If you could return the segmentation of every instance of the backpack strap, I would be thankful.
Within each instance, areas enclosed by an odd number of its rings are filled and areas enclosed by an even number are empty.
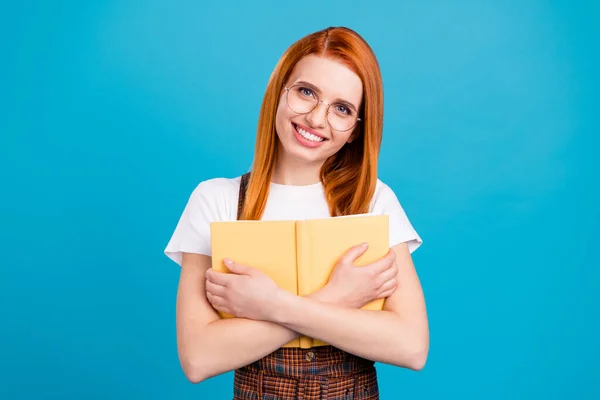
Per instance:
[[[239,193],[238,204],[237,217],[238,221],[240,219],[243,208],[245,201],[246,190],[250,176],[249,172],[242,175],[240,184]]]

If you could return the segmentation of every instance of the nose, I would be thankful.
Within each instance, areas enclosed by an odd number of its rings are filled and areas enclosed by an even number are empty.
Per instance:
[[[315,128],[323,128],[327,125],[327,120],[328,104],[320,100],[317,105],[311,112],[306,115],[306,118],[310,125]]]

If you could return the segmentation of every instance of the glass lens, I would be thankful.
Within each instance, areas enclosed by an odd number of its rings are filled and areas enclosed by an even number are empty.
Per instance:
[[[288,105],[290,109],[296,113],[300,114],[304,114],[309,112],[313,110],[318,103],[318,99],[315,93],[311,89],[299,86],[293,86],[288,90],[287,99]]]
[[[316,107],[319,102],[318,96],[312,89],[301,86],[292,86],[287,93],[287,103],[289,108],[296,113],[301,114],[305,114],[310,112]],[[327,118],[330,125],[334,130],[342,131],[346,131],[354,127],[357,120],[357,116],[354,110],[342,104],[335,103],[328,107],[328,111]]]
[[[341,131],[345,131],[351,129],[355,124],[357,119],[354,114],[348,114],[348,111],[340,111],[340,108],[344,110],[343,106],[339,106],[334,104],[329,107],[328,119],[330,126],[335,130]]]

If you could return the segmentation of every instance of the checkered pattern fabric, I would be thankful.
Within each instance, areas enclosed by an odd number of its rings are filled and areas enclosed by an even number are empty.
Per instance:
[[[336,400],[372,400],[379,399],[379,395],[376,370],[372,361],[360,358],[331,346],[322,346],[309,349],[293,348],[282,348],[259,360],[245,367],[236,370],[234,376],[234,400],[290,400],[294,399],[315,400],[319,399]]]
[[[331,346],[320,346],[309,349],[293,348],[281,348],[261,359],[245,367],[236,370],[234,376],[234,400],[294,400],[298,399],[311,400],[379,400],[379,394],[376,370],[373,362],[353,355]],[[240,187],[238,206],[238,220],[243,207],[249,177],[249,173],[243,175]]]

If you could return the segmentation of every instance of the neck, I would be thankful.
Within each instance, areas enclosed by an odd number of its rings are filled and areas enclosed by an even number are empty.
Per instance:
[[[278,157],[277,161],[276,161],[271,180],[274,183],[285,185],[302,186],[315,184],[320,182],[320,172],[323,162],[308,163],[298,160],[287,159],[284,157]]]

